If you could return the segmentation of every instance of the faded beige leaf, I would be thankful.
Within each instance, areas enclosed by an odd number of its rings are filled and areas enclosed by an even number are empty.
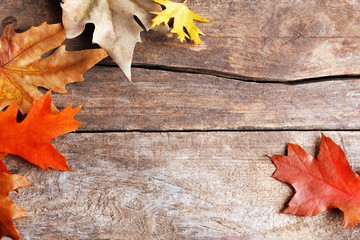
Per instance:
[[[85,27],[85,23],[95,23],[95,29],[93,37],[93,42],[99,44],[112,58],[119,66],[125,74],[130,81],[131,79],[131,65],[133,53],[136,43],[141,41],[140,36],[140,32],[144,29],[135,21],[134,15],[139,19],[146,29],[150,29],[153,16],[150,12],[161,11],[160,5],[155,3],[151,0],[64,0],[62,4],[63,12],[63,23],[65,28],[66,34],[68,38],[73,38],[81,34]]]

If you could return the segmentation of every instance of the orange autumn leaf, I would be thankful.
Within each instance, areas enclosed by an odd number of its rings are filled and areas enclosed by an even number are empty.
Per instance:
[[[0,112],[0,152],[19,156],[36,165],[37,165],[46,170],[50,167],[56,170],[60,170],[65,171],[70,169],[66,163],[66,158],[59,153],[57,151],[50,142],[50,140],[57,136],[76,130],[81,123],[73,119],[73,118],[80,108],[78,107],[73,109],[70,105],[60,112],[55,114],[51,110],[51,105],[52,99],[49,91],[39,100],[35,100],[29,113],[23,121],[19,123],[16,121],[18,109],[15,103],[11,104],[4,112]]]
[[[342,149],[328,137],[322,135],[318,157],[314,158],[298,145],[288,143],[288,156],[284,156],[276,155],[271,158],[277,169],[273,176],[279,180],[290,184],[294,187],[296,192],[284,212],[298,216],[314,216],[329,209],[338,208],[344,212],[345,228],[354,227],[360,220],[360,178],[357,174],[353,172]]]
[[[16,240],[20,239],[19,233],[12,222],[12,220],[20,218],[27,217],[26,211],[14,203],[9,197],[10,192],[19,188],[24,187],[31,185],[25,178],[24,176],[18,175],[13,175],[2,172],[0,172],[0,239],[5,236],[11,237]]]
[[[4,157],[8,154],[6,153],[0,153],[0,172],[2,172],[9,173],[9,172],[3,162]]]
[[[21,33],[15,33],[12,25],[8,25],[5,29],[0,39],[0,110],[14,102],[16,102],[21,112],[25,113],[29,112],[32,103],[34,99],[40,99],[42,94],[38,89],[39,86],[49,89],[56,92],[65,93],[65,85],[69,83],[82,81],[84,80],[82,76],[88,69],[107,56],[106,52],[101,49],[95,49],[79,51],[66,51],[64,46],[60,46],[65,39],[65,33],[62,24],[55,24],[49,25],[44,23],[38,27],[32,27],[28,31]],[[59,47],[54,53],[46,57],[41,56],[58,47]],[[56,107],[52,106],[53,110],[56,111]]]

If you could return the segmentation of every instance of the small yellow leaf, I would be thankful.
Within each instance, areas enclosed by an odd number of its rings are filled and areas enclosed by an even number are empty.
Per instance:
[[[204,35],[200,30],[194,23],[194,19],[201,22],[209,22],[209,21],[201,17],[193,12],[183,3],[178,3],[172,2],[168,0],[152,0],[166,7],[166,9],[161,12],[152,12],[158,15],[153,19],[152,26],[153,27],[162,23],[167,24],[171,18],[174,18],[174,25],[171,31],[173,33],[177,33],[180,41],[183,42],[187,38],[194,41],[198,46],[201,42],[199,35]],[[188,33],[188,35],[184,30],[185,27]]]

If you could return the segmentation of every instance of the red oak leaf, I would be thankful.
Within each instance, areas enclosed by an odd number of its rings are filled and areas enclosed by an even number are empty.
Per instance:
[[[51,110],[51,96],[49,91],[39,100],[34,100],[32,107],[28,115],[22,122],[18,123],[16,119],[18,111],[17,103],[12,103],[5,112],[0,112],[0,153],[6,153],[19,156],[27,160],[32,163],[37,165],[46,170],[50,167],[57,170],[71,170],[66,163],[66,158],[56,151],[50,141],[54,137],[76,130],[81,123],[73,119],[73,118],[80,108],[78,107],[73,109],[70,105],[60,112],[55,114]],[[0,163],[0,169],[4,169],[4,165]]]
[[[297,216],[313,216],[330,209],[339,208],[344,214],[345,228],[354,227],[360,220],[360,177],[353,172],[342,149],[329,138],[323,134],[317,159],[307,153],[300,146],[288,143],[288,156],[284,156],[276,155],[271,158],[277,169],[273,175],[278,180],[289,183],[294,187],[296,192],[290,202],[288,207],[283,211]]]
[[[8,196],[10,192],[19,188],[24,187],[31,185],[28,181],[26,181],[25,177],[20,175],[13,175],[2,172],[0,172],[0,240],[4,236],[10,237],[16,240],[21,238],[20,237],[19,233],[13,224],[11,220],[20,218],[27,217],[26,211],[21,208],[13,202],[11,200]]]

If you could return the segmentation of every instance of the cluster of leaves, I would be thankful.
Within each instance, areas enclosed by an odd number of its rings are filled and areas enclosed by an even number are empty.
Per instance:
[[[59,113],[53,113],[51,107],[51,97],[49,91],[39,100],[35,100],[26,118],[18,124],[17,119],[18,108],[15,102],[10,105],[5,112],[0,112],[0,149],[3,158],[7,154],[12,154],[20,156],[32,163],[46,170],[50,167],[56,170],[66,171],[70,169],[66,162],[66,158],[56,151],[50,142],[51,139],[59,135],[67,133],[76,130],[80,123],[73,118],[80,108],[73,109],[71,105],[67,107]],[[18,188],[30,185],[23,176],[17,175],[11,175],[6,168],[1,159],[0,166],[2,172],[0,172],[0,207],[1,211],[0,218],[0,237],[6,235],[16,239],[20,238],[19,234],[12,223],[13,219],[19,218],[27,216],[25,211],[13,203],[8,197],[9,192]]]
[[[130,80],[132,75],[130,71],[133,51],[136,43],[140,41],[140,33],[143,29],[132,16],[136,15],[146,29],[152,28],[167,33],[170,29],[167,24],[170,18],[174,18],[174,27],[171,31],[178,34],[182,42],[186,37],[200,44],[199,34],[203,33],[195,26],[193,20],[207,21],[190,11],[183,3],[173,3],[167,0],[110,0],[106,1],[98,0],[64,0],[63,7],[63,24],[57,24],[49,25],[44,23],[38,27],[34,27],[23,33],[15,33],[13,25],[7,25],[0,39],[0,111],[7,107],[5,111],[0,112],[0,238],[8,236],[14,239],[20,239],[19,233],[13,224],[11,220],[28,216],[25,211],[10,200],[9,193],[14,190],[31,185],[24,176],[10,174],[3,162],[3,158],[8,154],[16,155],[48,171],[48,168],[64,171],[70,170],[66,158],[59,153],[50,142],[54,137],[74,131],[81,123],[73,119],[80,107],[74,108],[70,105],[59,112],[52,102],[50,91],[43,95],[37,88],[42,87],[58,93],[66,93],[65,86],[69,83],[84,81],[83,75],[86,71],[109,54]],[[66,37],[71,38],[78,36],[84,30],[85,24],[90,22],[95,23],[93,42],[98,43],[103,49],[96,49],[68,52],[62,44]],[[17,122],[18,111],[28,115],[22,122]],[[46,57],[42,57],[53,49],[57,50]],[[153,12],[159,15],[152,22]],[[161,7],[158,2],[167,8],[161,12]],[[183,32],[186,27],[187,33]]]
[[[46,170],[50,167],[57,170],[65,171],[70,169],[66,163],[66,158],[56,151],[49,141],[56,136],[76,130],[80,123],[73,119],[80,108],[72,109],[71,105],[59,112],[52,103],[50,92],[44,95],[38,90],[38,86],[44,87],[60,93],[66,92],[64,86],[69,83],[83,81],[82,74],[107,55],[103,49],[96,49],[70,52],[66,51],[64,46],[60,46],[65,39],[65,32],[61,24],[49,25],[45,23],[38,27],[34,27],[23,33],[16,33],[11,24],[6,27],[0,39],[0,92],[0,108],[9,107],[4,111],[0,113],[0,186],[1,191],[0,200],[1,215],[0,220],[0,237],[6,235],[15,239],[19,239],[19,233],[12,224],[12,220],[26,216],[26,212],[13,203],[8,197],[9,191],[29,185],[23,176],[11,175],[5,166],[2,160],[7,154],[17,155]],[[21,123],[16,122],[18,111],[28,115]],[[51,55],[47,57],[41,57],[47,52],[58,47],[58,49]]]
[[[98,0],[64,0],[62,5],[63,11],[63,22],[66,32],[68,38],[73,38],[79,35],[83,32],[86,23],[93,23],[95,27],[93,38],[93,42],[99,44],[119,66],[130,81],[131,79],[131,66],[133,53],[136,43],[141,41],[140,37],[140,33],[143,29],[136,21],[133,16],[137,17],[146,29],[153,28],[158,26],[155,30],[165,33],[170,30],[167,24],[170,19],[174,19],[174,25],[171,31],[177,34],[181,42],[186,38],[194,40],[196,44],[201,44],[199,34],[204,35],[194,24],[194,20],[207,22],[207,20],[192,12],[186,7],[185,3],[175,3],[168,0],[110,0],[106,1]],[[161,12],[160,4],[167,8]],[[152,20],[153,14],[159,15]],[[187,29],[187,33],[183,30]]]

